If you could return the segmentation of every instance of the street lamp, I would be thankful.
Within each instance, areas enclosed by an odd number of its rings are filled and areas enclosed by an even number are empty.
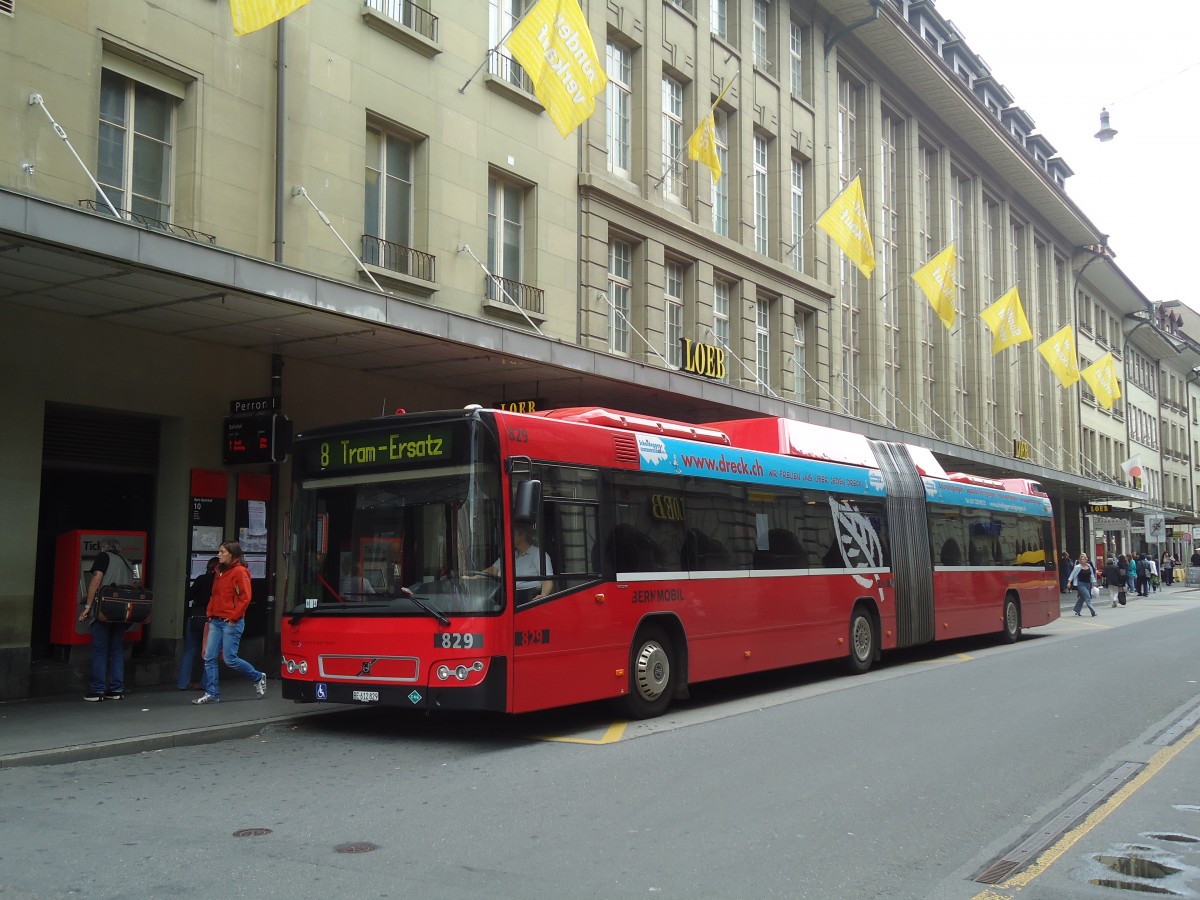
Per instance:
[[[1093,136],[1101,142],[1106,142],[1110,141],[1119,133],[1110,126],[1110,114],[1106,108],[1102,108],[1100,115],[1100,130]]]

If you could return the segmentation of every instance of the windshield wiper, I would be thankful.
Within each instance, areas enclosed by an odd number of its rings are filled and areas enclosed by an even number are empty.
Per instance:
[[[420,599],[409,589],[402,586],[399,590],[399,595],[410,600],[417,606],[434,618],[444,627],[448,627],[452,624],[450,619],[442,613],[430,606]]]

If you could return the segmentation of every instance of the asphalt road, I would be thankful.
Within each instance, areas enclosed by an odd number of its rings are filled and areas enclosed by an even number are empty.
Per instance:
[[[1200,706],[1200,603],[1152,601],[1090,619],[1069,617],[1011,647],[975,640],[891,656],[883,668],[855,679],[824,665],[704,686],[662,718],[645,723],[615,723],[606,707],[594,706],[527,717],[401,717],[382,709],[357,709],[266,729],[251,739],[60,765],[0,770],[0,899],[36,897],[497,897],[878,898],[1123,897],[1134,892],[1092,884],[1107,871],[1103,859],[1167,848],[1184,867],[1167,877],[1124,874],[1110,879],[1127,884],[1167,885],[1200,894],[1200,850],[1147,838],[1165,804],[1200,834],[1200,748],[1192,727],[1159,769],[1142,767],[1144,782],[1101,826],[1063,829],[1079,839],[1025,884],[994,887],[971,880],[1123,764],[1160,759],[1152,738]]]

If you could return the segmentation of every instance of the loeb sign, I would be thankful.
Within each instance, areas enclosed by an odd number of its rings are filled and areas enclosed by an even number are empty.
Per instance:
[[[723,380],[726,376],[725,350],[717,347],[683,338],[680,341],[684,359],[683,370],[687,372],[711,378]]]

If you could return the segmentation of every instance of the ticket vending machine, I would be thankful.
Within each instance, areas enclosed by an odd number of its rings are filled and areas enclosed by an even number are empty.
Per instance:
[[[51,614],[51,643],[58,645],[86,644],[91,642],[90,621],[79,622],[84,595],[90,581],[90,571],[104,541],[112,540],[118,543],[120,552],[130,564],[138,566],[142,574],[143,583],[149,585],[145,567],[148,533],[128,531],[90,531],[76,530],[60,534],[56,540],[53,603]],[[142,633],[142,625],[127,629],[124,639],[127,643],[139,640]]]

